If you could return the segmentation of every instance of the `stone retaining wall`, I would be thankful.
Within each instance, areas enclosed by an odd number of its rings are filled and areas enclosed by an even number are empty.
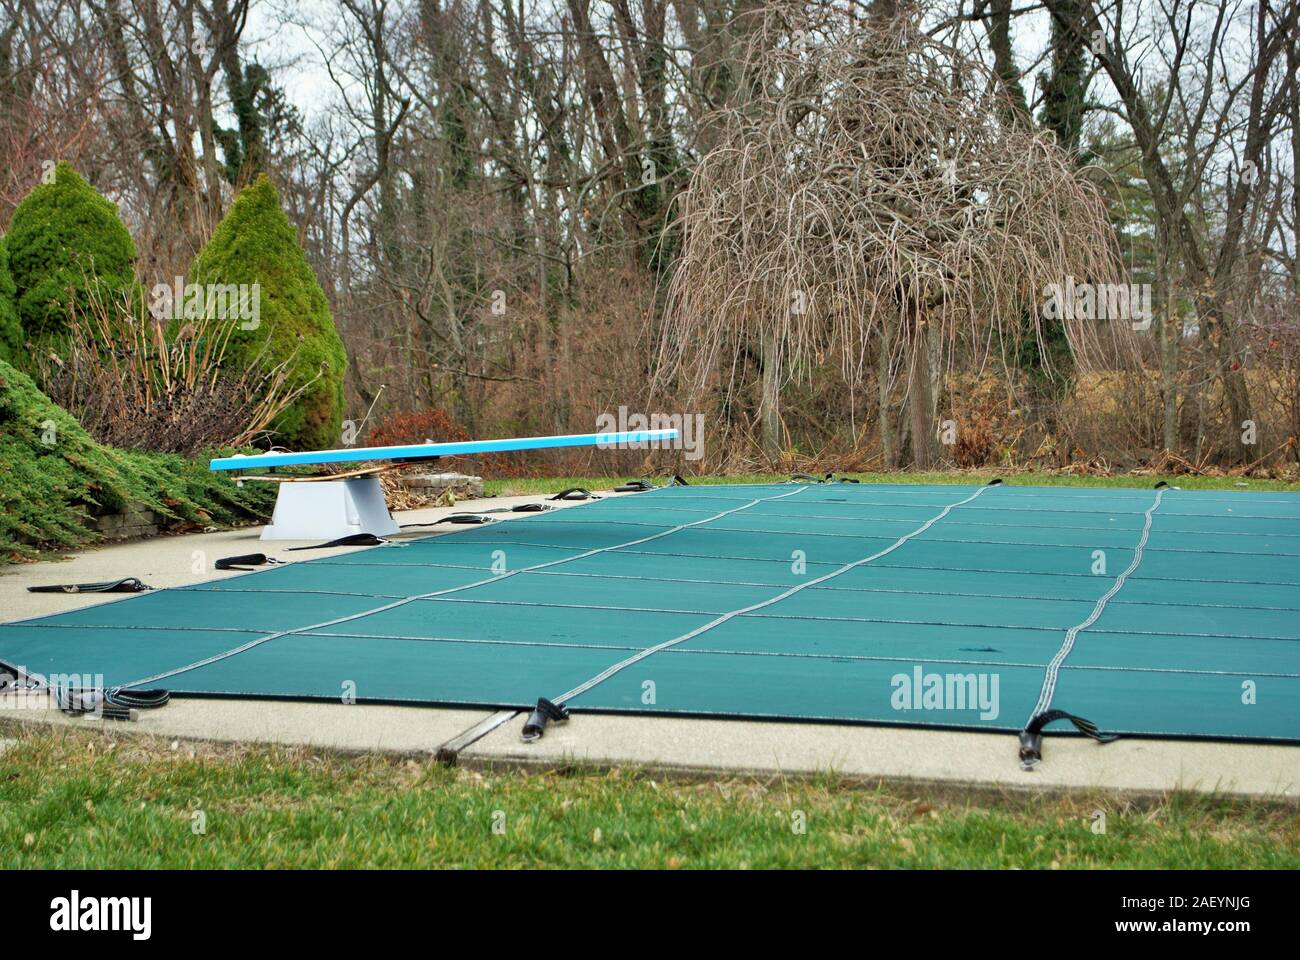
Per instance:
[[[93,527],[106,540],[124,540],[145,537],[158,536],[165,528],[167,519],[147,508],[132,504],[124,512],[105,514],[93,519]]]

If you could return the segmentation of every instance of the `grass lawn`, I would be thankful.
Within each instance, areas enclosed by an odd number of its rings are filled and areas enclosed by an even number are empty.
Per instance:
[[[763,867],[1300,868],[1300,822],[1294,806],[1180,795],[1140,805],[1105,795],[1060,798],[927,796],[915,789],[864,787],[827,777],[819,781],[720,779],[705,782],[659,781],[630,770],[533,774],[517,772],[481,773],[424,760],[342,756],[292,749],[176,743],[135,735],[24,727],[0,721],[0,868],[352,867]],[[1105,813],[1105,833],[1092,830],[1096,810]]]

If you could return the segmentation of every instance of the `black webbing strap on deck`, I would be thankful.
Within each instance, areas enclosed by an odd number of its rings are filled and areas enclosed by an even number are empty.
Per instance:
[[[564,704],[556,704],[545,698],[539,698],[536,706],[523,728],[521,738],[523,742],[533,742],[541,738],[548,721],[557,725],[566,723],[570,716],[570,712]]]
[[[546,499],[553,501],[574,500],[601,499],[598,495],[594,494],[589,490],[579,487],[572,487],[564,490]]]
[[[641,492],[655,489],[655,485],[644,479],[633,480],[628,481],[621,485],[614,488],[614,492],[624,493],[633,492]]]
[[[117,706],[141,709],[155,709],[166,705],[170,700],[170,692],[165,689],[150,689],[146,690],[114,688],[108,691],[107,696],[108,703]]]
[[[323,544],[286,548],[291,551],[309,550],[350,546],[371,546],[384,544],[388,541],[369,533],[359,533],[340,538]]]
[[[1042,732],[1047,725],[1058,720],[1068,720],[1082,733],[1100,743],[1109,743],[1119,738],[1115,735],[1102,733],[1095,724],[1086,719],[1059,709],[1051,709],[1035,715],[1019,734],[1020,747],[1019,756],[1023,768],[1027,770],[1033,769],[1042,760]]]
[[[35,686],[24,671],[3,661],[0,661],[0,693],[13,689],[28,689]]]
[[[35,593],[66,593],[70,594],[87,593],[129,593],[146,591],[154,589],[133,576],[119,580],[94,583],[29,586],[27,591]]]
[[[170,699],[170,691],[163,689],[142,690],[115,688],[105,690],[94,688],[90,689],[55,687],[50,689],[62,711],[71,714],[95,714],[111,720],[134,721],[138,719],[138,711],[142,709],[155,709],[166,705]]]
[[[279,564],[283,562],[263,554],[252,554],[221,558],[215,561],[214,566],[216,570],[230,570],[248,572],[255,566]]]
[[[420,527],[429,527],[447,523],[459,525],[466,525],[485,524],[491,522],[491,518],[478,513],[454,513],[434,521],[422,522],[415,522],[401,525],[401,529]],[[504,510],[487,512],[509,512]]]
[[[485,524],[493,521],[487,514],[522,513],[541,512],[554,509],[548,505],[540,502],[530,502],[507,507],[492,508],[476,513],[460,513],[452,514],[434,521],[406,523],[401,525],[401,529],[436,526],[445,523],[464,525]]]
[[[847,483],[858,484],[861,480],[843,475],[838,476],[832,472],[828,472],[822,477],[817,476],[805,473],[797,473],[792,475],[789,482],[794,483]]]

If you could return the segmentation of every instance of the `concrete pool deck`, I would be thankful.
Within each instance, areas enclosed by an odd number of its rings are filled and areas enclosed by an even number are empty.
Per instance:
[[[553,769],[571,766],[637,767],[685,776],[812,776],[830,774],[870,782],[897,782],[929,787],[1007,791],[1114,791],[1152,796],[1178,790],[1300,801],[1300,746],[1127,738],[1105,746],[1074,736],[1046,736],[1043,762],[1033,773],[1020,770],[1014,735],[818,723],[760,722],[621,715],[576,714],[567,725],[549,727],[541,741],[525,745],[519,735],[526,716],[523,712],[314,702],[181,698],[130,723],[71,717],[50,708],[44,696],[0,695],[0,720],[63,725],[166,738],[229,742],[261,742],[355,753],[377,751],[416,756],[427,755],[470,766]],[[248,574],[211,570],[215,558],[262,551],[291,563],[311,555],[284,551],[298,542],[261,543],[259,526],[235,530],[154,538],[79,551],[69,559],[0,567],[0,619],[22,619],[123,599],[123,594],[28,594],[29,585],[110,580],[133,575],[159,589]],[[394,514],[399,523],[429,522],[452,512],[467,512],[541,499],[535,495],[459,502],[454,508],[428,508]],[[451,532],[455,527],[421,529],[415,536]],[[569,510],[582,502],[555,504]]]

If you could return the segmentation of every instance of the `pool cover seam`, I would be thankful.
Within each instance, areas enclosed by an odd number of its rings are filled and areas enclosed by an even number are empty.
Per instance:
[[[941,627],[983,630],[1033,631],[1055,633],[1063,629],[1058,626],[1043,626],[861,618],[763,614],[735,614],[756,619],[778,619],[809,622],[839,622]],[[34,628],[112,630],[140,630],[201,633],[222,632],[264,635],[267,631],[255,628],[163,626],[154,625],[78,623],[14,623],[3,626]],[[1091,632],[1104,635],[1218,639],[1286,643],[1300,643],[1300,637],[1289,637],[1237,634],[1191,633],[1185,631],[1167,632],[1132,629],[1119,630],[1103,628]],[[570,609],[609,610],[680,616],[716,617],[725,614],[704,611],[646,608],[616,608],[573,605],[554,605]],[[367,616],[366,611],[320,625],[325,626]],[[316,630],[312,625],[287,631],[279,636]],[[370,612],[383,612],[400,604],[390,604]],[[413,597],[401,599],[418,600],[423,598]],[[541,604],[520,604],[532,606],[545,606]]]
[[[135,687],[158,681],[230,658],[267,642],[287,636],[351,621],[397,608],[413,601],[446,594],[504,580],[520,573],[581,559],[625,546],[643,543],[726,516],[762,502],[793,496],[808,487],[801,486],[777,496],[754,499],[743,505],[694,522],[680,525],[650,536],[627,542],[589,550],[567,557],[510,571],[469,584],[405,598],[369,610],[319,623],[272,633],[227,651],[184,666],[119,685],[124,688]]]
[[[1077,544],[1017,541],[929,539],[924,543],[982,546],[1040,547],[1044,548],[1086,551],[1097,548],[1095,544]],[[1247,551],[1197,550],[1182,548],[1152,547],[1149,552],[1206,555],[1300,558],[1300,554]],[[856,540],[889,540],[888,536],[859,536],[839,534],[800,534],[791,531],[753,530],[723,527],[716,529],[720,532],[730,532],[768,535],[817,536]],[[494,546],[509,545],[548,549],[573,549],[572,545],[543,543],[526,541],[480,539],[471,542],[477,546]],[[644,551],[647,556],[678,556],[705,559],[769,560],[771,559],[740,556],[660,553]],[[1122,551],[1132,549],[1123,545],[1105,545],[1104,549]],[[467,541],[460,541],[453,545],[464,546]],[[825,564],[832,564],[836,561],[816,561]],[[783,557],[774,562],[786,562]],[[648,526],[653,524],[634,524]]]
[[[1125,498],[1144,502],[1148,490],[1137,487],[1058,487],[1002,483],[1002,496],[1014,491],[1015,499],[1036,498],[1055,498],[1079,501]],[[1268,490],[1225,491],[1171,488],[1190,495],[1190,502],[1233,503],[1246,506],[1253,498],[1288,497],[1290,491]],[[645,493],[659,494],[653,499],[670,498],[704,498],[723,499],[701,492],[707,490],[723,490],[738,487],[770,487],[791,485],[790,481],[775,481],[766,483],[740,484],[701,484],[688,488],[660,488]],[[878,490],[887,490],[919,495],[939,489],[966,490],[978,489],[978,485],[954,483],[900,484],[867,482],[860,486]],[[847,492],[860,485],[810,483],[805,484],[810,490],[830,492]],[[819,498],[803,502],[843,502],[843,498]],[[1227,497],[1214,497],[1204,495],[1216,492],[1233,493]],[[1068,494],[1076,491],[1086,491],[1077,497]],[[996,505],[978,509],[999,509]],[[920,506],[940,506],[939,502]]]
[[[1064,577],[1094,579],[1096,574],[1064,571],[1044,571],[973,567],[924,566],[913,564],[892,563],[883,565],[890,569],[941,572],[996,574],[1030,577]],[[1147,576],[1130,577],[1139,581],[1295,587],[1300,587],[1300,581],[1242,580],[1227,580],[1207,578]],[[626,551],[627,555],[666,558],[724,560],[789,565],[789,559],[731,555],[666,553],[643,551]],[[380,563],[361,561],[346,561],[321,558],[308,562],[332,566],[353,565],[375,567],[389,567],[482,569],[465,565],[430,563]],[[478,545],[541,547],[549,549],[568,549],[562,546],[513,541],[478,541]],[[823,561],[808,559],[806,563],[811,566],[839,566],[835,561]]]
[[[792,521],[820,520],[838,523],[883,523],[914,524],[918,518],[903,518],[859,515],[853,516],[802,515],[779,513],[751,514],[758,518]],[[1300,539],[1300,535],[1273,531],[1262,533],[1245,531],[1168,529],[1162,532],[1168,536],[1215,537],[1220,536],[1239,537]],[[566,524],[588,526],[621,525],[663,526],[661,522],[646,520],[583,519],[566,517],[551,516],[534,518],[539,525],[555,525]],[[1068,530],[1083,533],[1138,533],[1111,525],[1098,526],[1034,523],[1035,530]],[[951,520],[946,526],[964,526],[998,529],[1024,530],[1024,523],[998,523],[970,520]],[[810,531],[798,530],[783,531],[759,529],[751,532],[800,535]],[[657,513],[695,513],[695,510],[668,507],[655,509]],[[1139,517],[1140,513],[1128,511],[1112,511],[1107,514],[1112,517]],[[825,533],[813,531],[811,535],[851,537],[868,537],[872,535]],[[1235,520],[1240,518],[1208,515],[1204,518]],[[748,528],[718,528],[750,532]],[[1005,541],[981,541],[969,542],[998,543]],[[888,535],[881,535],[879,539],[888,539]]]
[[[872,516],[843,516],[761,513],[754,516],[786,520],[822,520],[838,522],[903,523],[914,523],[917,518],[903,518]],[[1294,534],[1270,531],[1262,534],[1244,531],[1184,530],[1164,530],[1165,535],[1258,537],[1262,536],[1300,539],[1300,533]],[[1135,533],[1136,529],[1125,531],[1113,526],[1089,526],[1065,524],[1049,524],[1037,523],[1035,529],[1070,530],[1082,532]],[[948,526],[967,526],[1003,529],[1023,529],[1023,524],[962,520],[951,520]],[[560,522],[590,524],[612,522],[629,523],[634,521],[591,521],[568,519],[547,518],[547,522],[556,523]],[[681,508],[661,507],[655,511],[665,513],[693,513],[696,511]],[[1136,517],[1140,514],[1127,511],[1110,512],[1111,517]],[[1240,519],[1206,514],[1206,518],[1235,520]]]
[[[972,501],[992,487],[981,487],[968,497],[944,507],[942,511],[912,532],[896,540],[890,547],[868,557],[857,560],[819,578],[795,586],[768,600],[729,612],[687,633],[648,648],[610,667],[581,684],[553,699],[558,703],[565,703],[589,690],[625,669],[657,653],[698,636],[741,614],[748,613],[783,600],[802,590],[838,576],[847,571],[871,562],[894,551],[944,518],[955,508]]]
[[[794,651],[729,650],[716,648],[692,649],[674,648],[663,652],[675,654],[706,654],[731,656],[780,657],[793,659],[846,660],[878,662],[937,663],[1039,669],[1043,664],[1034,662],[982,660],[927,656],[876,656],[847,653],[809,653]],[[368,634],[328,631],[308,628],[293,634],[297,636],[368,640],[391,640],[415,643],[435,643],[576,649],[638,650],[645,649],[628,645],[540,641],[522,641],[497,638],[431,637],[396,634]],[[1135,667],[1098,664],[1065,665],[1063,670],[1166,673],[1215,676],[1244,676],[1283,679],[1300,679],[1300,673],[1287,673],[1194,669],[1167,667]],[[52,624],[48,626],[66,629],[76,628],[194,632],[213,631],[261,634],[259,630],[236,628],[204,628],[112,625],[74,625]],[[1019,628],[996,627],[993,629],[1015,629]]]
[[[1061,666],[1073,648],[1078,635],[1098,620],[1102,614],[1109,600],[1121,590],[1130,575],[1136,571],[1143,558],[1144,550],[1152,528],[1154,511],[1161,505],[1165,489],[1157,490],[1154,501],[1144,514],[1144,527],[1128,567],[1120,573],[1106,594],[1099,598],[1088,618],[1068,630],[1061,647],[1047,666],[1040,695],[1036,705],[1026,720],[1026,725],[1049,708],[1054,695]]]
[[[768,536],[816,537],[859,541],[864,540],[889,541],[889,535],[863,535],[823,532],[778,530],[758,528],[715,527],[713,531]],[[1075,544],[1037,541],[1012,541],[977,539],[930,538],[923,542],[982,546],[1040,547],[1077,550],[1087,550],[1096,548],[1097,544]],[[1173,547],[1151,547],[1149,552],[1174,553],[1189,553],[1199,555],[1253,556],[1300,559],[1300,553],[1177,548]],[[663,525],[647,521],[601,520],[597,521],[550,521],[554,523],[566,522],[575,524],[601,526],[617,525],[626,526],[659,527]],[[1102,544],[1102,548],[1109,550],[1125,550],[1130,549],[1122,544]]]
[[[840,593],[863,593],[914,596],[947,597],[982,600],[1009,600],[1054,603],[1094,603],[1094,598],[1049,596],[1029,594],[996,594],[875,587],[818,586],[811,589]],[[359,597],[374,599],[400,599],[408,595],[301,588],[249,588],[214,585],[191,585],[173,588],[173,592],[213,593],[290,594]],[[771,582],[646,577],[630,575],[569,573],[553,571],[520,571],[526,575],[567,576],[582,578],[625,580],[652,583],[679,583],[770,588],[783,588],[787,584]],[[1162,606],[1199,609],[1222,609],[1300,613],[1300,608],[1238,604],[1221,604],[1165,600],[1134,600],[1114,599],[1112,603],[1135,606]],[[531,601],[479,599],[457,599],[457,602],[527,604]],[[456,568],[477,571],[482,568],[465,566]],[[629,609],[625,608],[600,607],[598,609]]]
[[[844,653],[812,653],[793,651],[732,650],[716,648],[674,648],[663,651],[675,655],[700,655],[773,657],[793,659],[834,660],[848,660],[869,662],[932,663],[977,666],[994,666],[1033,669],[1042,668],[1041,662],[978,660],[946,657],[884,656]],[[637,650],[644,649],[625,644],[565,643],[549,641],[446,637],[423,637],[404,635],[343,633],[313,631],[300,636],[366,640],[393,640],[406,642],[535,647],[570,649]],[[1212,670],[1166,667],[1136,667],[1090,664],[1064,665],[1065,670],[1094,670],[1098,671],[1170,673],[1221,676],[1241,676],[1300,680],[1300,673]]]
[[[1137,515],[1137,511],[1125,510],[1104,510],[1052,509],[1040,507],[1008,505],[989,505],[970,508],[969,514],[996,513],[1053,513],[1065,515],[1098,515],[1105,516],[1126,515]],[[894,509],[925,510],[939,504],[916,504],[893,501],[853,500],[843,498],[834,500],[812,500],[800,502],[804,506],[815,506],[844,504],[854,507],[885,507]],[[1278,520],[1294,522],[1300,519],[1300,515],[1292,516],[1252,513],[1238,513],[1231,510],[1223,513],[1186,513],[1166,514],[1171,517],[1181,518]],[[689,512],[702,508],[680,507],[660,507],[657,503],[655,509],[676,512]],[[794,515],[794,518],[817,518],[809,515]],[[760,513],[759,516],[784,516],[779,514]],[[861,517],[836,517],[833,519],[861,519]],[[553,515],[546,519],[553,521],[557,518]],[[985,523],[990,521],[971,521]]]
[[[1039,507],[991,505],[972,509],[978,511],[1070,513],[1113,515],[1116,511],[1088,509],[1055,509]],[[854,505],[914,508],[921,509],[940,505],[925,503],[921,504],[879,501],[855,500]],[[1270,514],[1242,514],[1242,518],[1296,521],[1300,516],[1289,516]],[[1179,513],[1170,516],[1187,517],[1224,518],[1225,514]],[[804,502],[808,504],[839,503],[850,502],[845,498],[824,498]],[[1249,502],[1220,499],[1203,499],[1200,502],[1235,503],[1243,507],[1249,506]],[[706,495],[700,499],[719,499],[733,502],[736,498],[710,497]],[[1030,494],[1018,494],[1016,498],[1052,495]],[[692,497],[692,494],[668,494],[673,497]],[[1021,491],[1023,487],[1007,486],[1003,489]],[[1070,499],[1083,502],[1094,498],[1079,497]]]

